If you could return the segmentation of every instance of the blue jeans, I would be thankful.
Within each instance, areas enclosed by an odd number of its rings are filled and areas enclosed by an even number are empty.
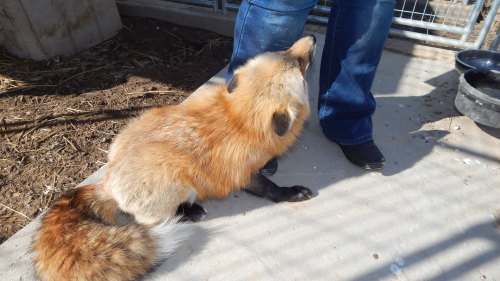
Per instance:
[[[355,145],[371,140],[373,127],[371,117],[376,107],[376,103],[370,90],[392,20],[395,0],[333,0],[327,31],[320,71],[319,114],[320,124],[324,134],[330,140],[343,145]],[[236,21],[232,56],[228,72],[227,80],[231,79],[234,69],[253,56],[266,51],[286,50],[301,36],[309,13],[318,0],[244,0],[240,7]]]

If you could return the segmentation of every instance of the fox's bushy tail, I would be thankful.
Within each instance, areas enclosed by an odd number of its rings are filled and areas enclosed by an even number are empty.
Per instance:
[[[116,218],[120,212],[116,203],[113,199],[105,197],[98,184],[81,187],[71,191],[59,199],[43,217],[41,226],[35,236],[33,247],[35,254],[35,268],[37,277],[44,281],[55,280],[103,281],[120,280],[134,280],[146,274],[159,262],[178,248],[183,240],[187,239],[191,231],[190,226],[186,224],[178,224],[176,219],[171,219],[153,227],[134,224],[119,225]]]

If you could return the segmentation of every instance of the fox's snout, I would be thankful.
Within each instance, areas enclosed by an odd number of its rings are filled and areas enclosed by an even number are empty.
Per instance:
[[[313,34],[300,39],[293,44],[285,53],[286,53],[298,59],[300,66],[302,74],[304,75],[309,65],[313,58],[315,53],[316,42],[316,38]]]

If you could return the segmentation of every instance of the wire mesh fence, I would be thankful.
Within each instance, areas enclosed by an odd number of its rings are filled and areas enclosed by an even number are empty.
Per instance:
[[[489,34],[492,39],[500,26],[500,20],[498,14],[500,0],[398,0],[394,12],[393,25],[390,31],[392,35],[461,48],[481,48]],[[217,13],[225,14],[229,11],[237,11],[242,0],[165,0],[168,1],[212,8]],[[328,16],[331,8],[334,4],[332,0],[320,0],[314,8],[308,18],[310,24],[326,25],[328,21]],[[498,48],[498,43],[493,39],[492,46]]]
[[[500,2],[499,0],[490,1],[480,0],[475,1],[469,0],[404,0],[398,1],[394,12],[393,27],[390,34],[453,46],[467,48],[480,48],[483,44],[495,18]]]

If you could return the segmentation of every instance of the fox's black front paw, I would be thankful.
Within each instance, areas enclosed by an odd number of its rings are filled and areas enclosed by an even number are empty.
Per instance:
[[[310,199],[313,197],[313,192],[308,188],[303,186],[297,185],[290,187],[282,187],[286,189],[286,191],[283,195],[282,201],[294,202],[303,201]]]
[[[188,204],[190,203],[184,203],[180,205],[179,206],[176,213],[176,214],[181,217],[178,222],[197,222],[201,220],[202,218],[206,216],[207,212],[202,206],[196,203]]]
[[[269,199],[275,202],[284,202],[282,201],[295,202],[302,201],[310,199],[314,196],[310,189],[303,186],[297,185],[290,187],[280,187],[260,173],[255,173],[252,177],[250,182],[245,188],[246,191],[260,197]]]

